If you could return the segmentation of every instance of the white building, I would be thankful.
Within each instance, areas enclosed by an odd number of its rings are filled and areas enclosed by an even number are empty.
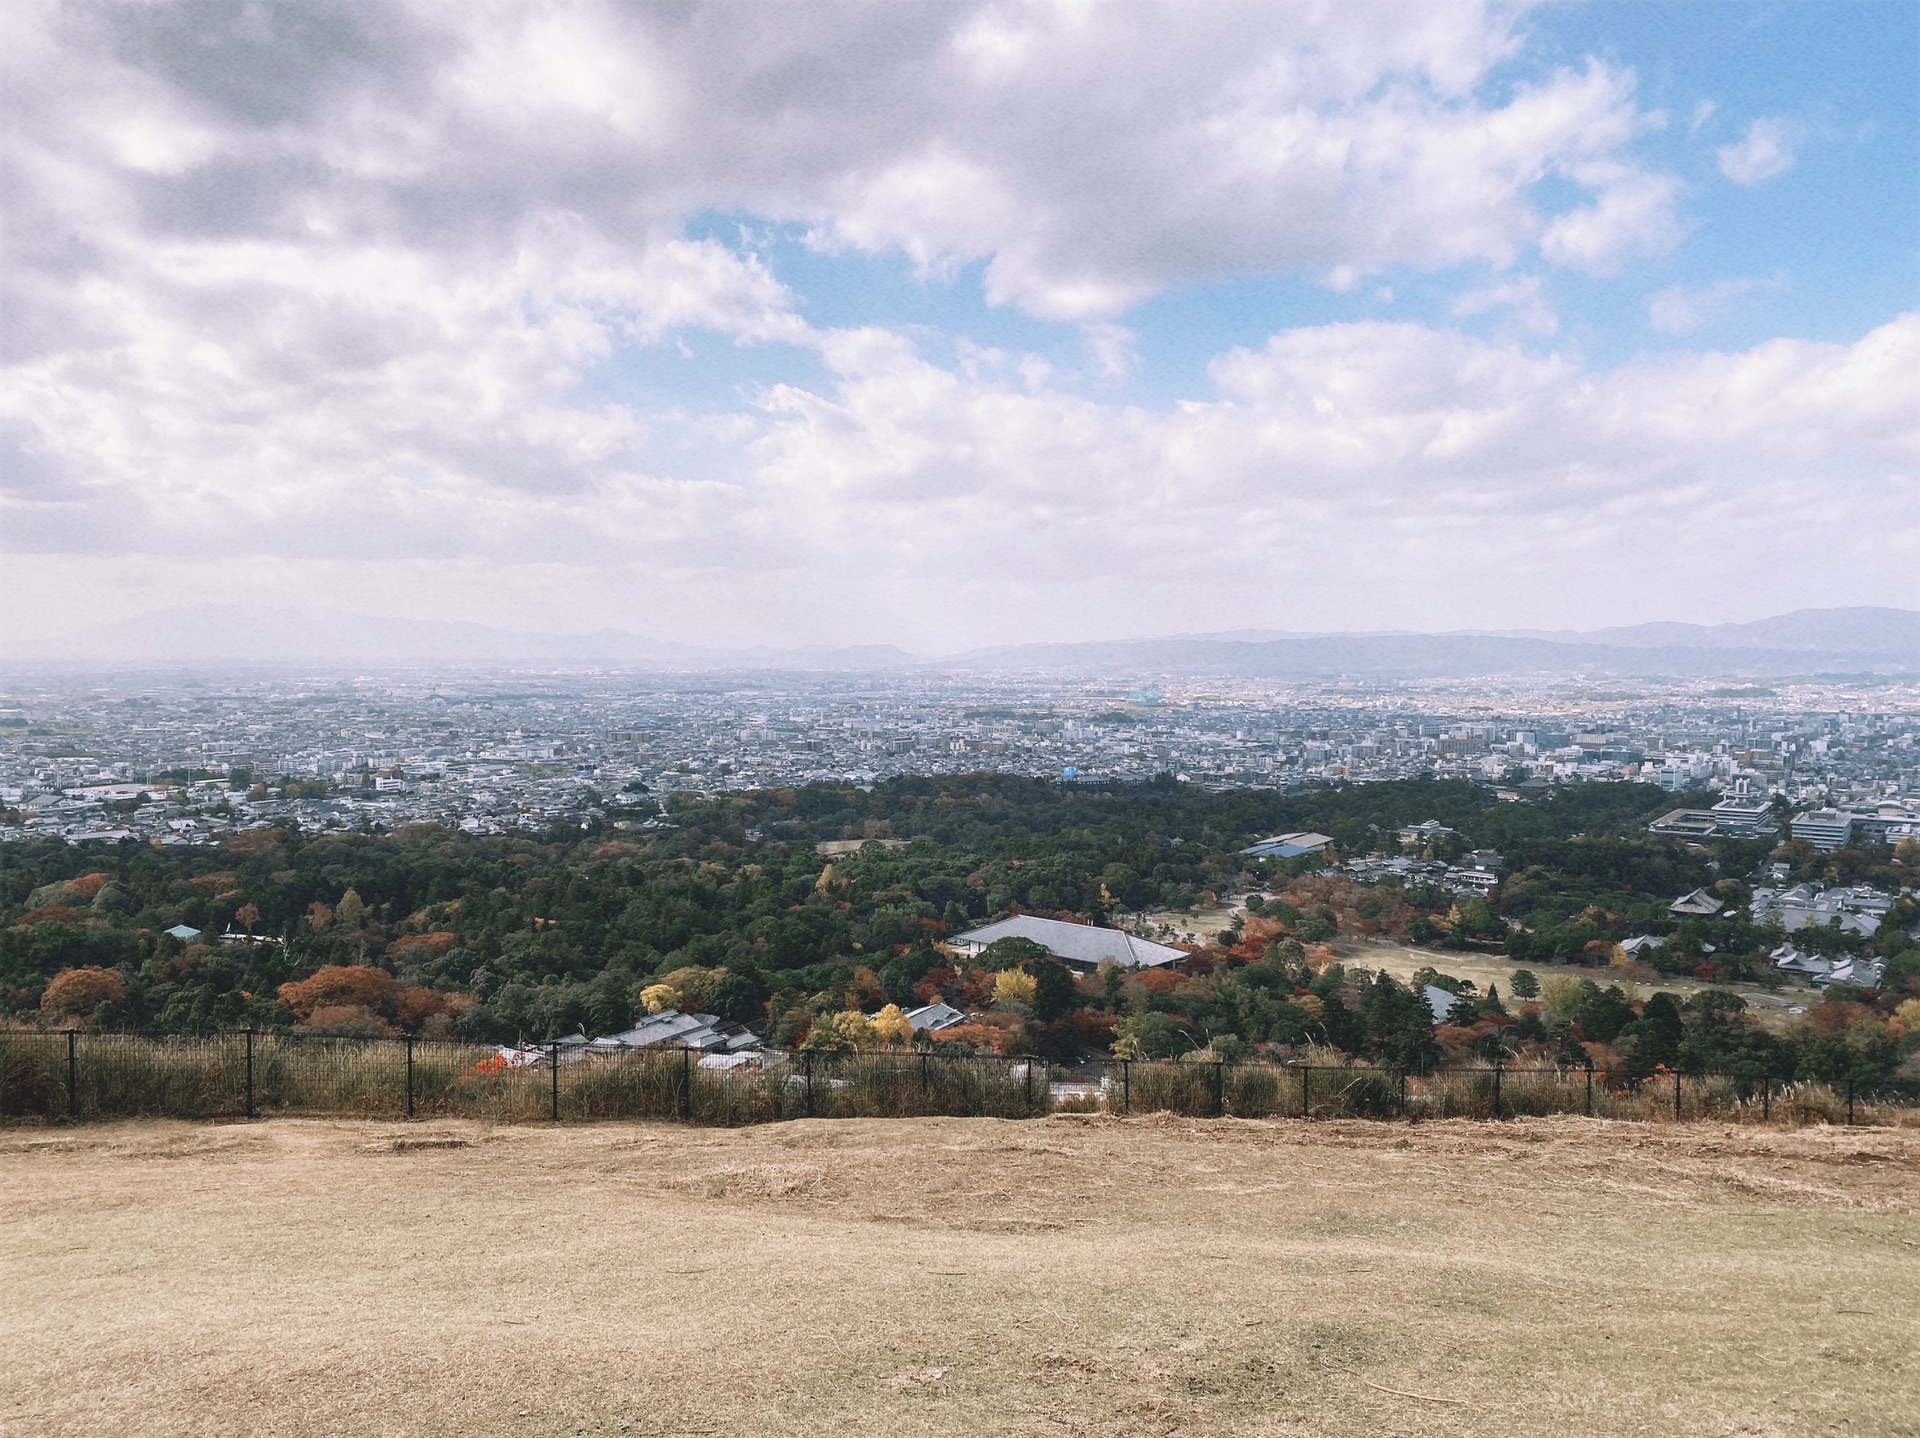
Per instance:
[[[1851,841],[1854,822],[1853,815],[1831,808],[1813,809],[1792,819],[1791,831],[1793,839],[1804,840],[1820,850],[1830,852],[1845,846]]]

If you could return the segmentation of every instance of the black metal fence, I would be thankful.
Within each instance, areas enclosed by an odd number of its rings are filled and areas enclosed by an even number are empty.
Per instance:
[[[1920,1113],[1912,1094],[1753,1074],[1620,1074],[1580,1067],[1494,1065],[1417,1074],[1356,1065],[1141,1061],[1061,1066],[1043,1060],[895,1050],[838,1055],[766,1053],[734,1066],[694,1050],[661,1047],[603,1052],[565,1044],[515,1051],[464,1043],[244,1032],[166,1039],[71,1032],[0,1031],[0,1118],[15,1122],[76,1122],[129,1117],[226,1118],[305,1115],[391,1118],[467,1117],[512,1122],[655,1118],[729,1126],[811,1117],[959,1116],[1021,1118],[1066,1111],[1255,1118],[1492,1119],[1566,1113],[1625,1119],[1808,1123],[1914,1122]]]

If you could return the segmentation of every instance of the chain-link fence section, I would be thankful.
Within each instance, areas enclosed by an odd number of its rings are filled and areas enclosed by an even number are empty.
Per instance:
[[[1903,1089],[1746,1073],[1618,1073],[1579,1066],[1487,1066],[1412,1073],[1357,1065],[1131,1061],[1062,1065],[1040,1059],[950,1054],[921,1049],[836,1054],[771,1052],[723,1056],[669,1047],[605,1051],[564,1044],[512,1049],[464,1043],[247,1032],[169,1039],[72,1032],[0,1031],[0,1116],[12,1122],[78,1122],[137,1117],[204,1119],[282,1116],[403,1118],[464,1117],[510,1122],[661,1119],[727,1127],[800,1118],[948,1116],[1022,1118],[1062,1112],[1302,1119],[1502,1119],[1525,1115],[1572,1114],[1632,1120],[1810,1123],[1912,1122],[1920,1113],[1920,1096]]]

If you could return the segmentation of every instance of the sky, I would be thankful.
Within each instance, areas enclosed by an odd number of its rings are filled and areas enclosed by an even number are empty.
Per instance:
[[[1583,628],[1666,619],[1713,623],[1836,604],[1920,607],[1920,0],[1511,4],[1362,0],[873,4],[444,0],[8,0],[0,56],[5,231],[0,280],[0,636],[18,641],[187,605],[307,606],[575,633],[605,627],[708,645],[893,643],[929,655],[989,644],[1240,630]]]

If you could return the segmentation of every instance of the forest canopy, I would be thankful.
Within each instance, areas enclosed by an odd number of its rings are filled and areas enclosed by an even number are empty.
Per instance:
[[[1647,785],[1585,784],[1513,804],[1472,783],[1421,780],[1297,791],[1209,791],[1169,780],[1112,788],[974,774],[672,798],[664,828],[477,837],[427,824],[384,835],[243,830],[218,847],[79,846],[43,839],[0,845],[0,1008],[17,1022],[69,1023],[153,1033],[280,1027],[508,1040],[618,1031],[652,1007],[697,1007],[751,1024],[776,1042],[801,1042],[821,1016],[944,999],[986,1016],[963,1036],[983,1046],[1060,1052],[1217,1053],[1314,1041],[1401,1065],[1425,1065],[1460,1043],[1409,989],[1334,958],[1332,945],[1375,938],[1508,954],[1530,963],[1610,965],[1623,938],[1648,933],[1667,939],[1652,960],[1694,977],[1770,981],[1766,952],[1781,936],[1745,923],[1747,885],[1766,848],[1687,846],[1644,830],[1674,797]],[[1014,911],[1107,924],[1208,903],[1225,894],[1253,896],[1244,917],[1169,974],[1068,976],[1031,955],[1002,955],[991,970],[959,964],[940,944],[950,934]],[[1426,858],[1497,850],[1505,878],[1484,899],[1388,877],[1358,883],[1327,860],[1400,853],[1399,830],[1432,819],[1453,831]],[[1905,936],[1915,917],[1909,899],[1870,946],[1891,959],[1886,991],[1860,1007],[1894,1029],[1899,1003],[1920,996],[1920,953]],[[1598,974],[1600,999],[1557,1015],[1544,1002],[1482,1015],[1507,1040],[1551,1046],[1553,1021],[1595,1042],[1611,974]],[[1820,853],[1783,850],[1801,877],[1900,885],[1918,878],[1887,852]],[[1312,829],[1334,837],[1334,855],[1254,863],[1238,851],[1269,833]],[[1727,900],[1722,919],[1676,923],[1667,902],[1702,886]],[[891,839],[824,857],[818,843]],[[1646,1017],[1634,1009],[1610,1037]]]

